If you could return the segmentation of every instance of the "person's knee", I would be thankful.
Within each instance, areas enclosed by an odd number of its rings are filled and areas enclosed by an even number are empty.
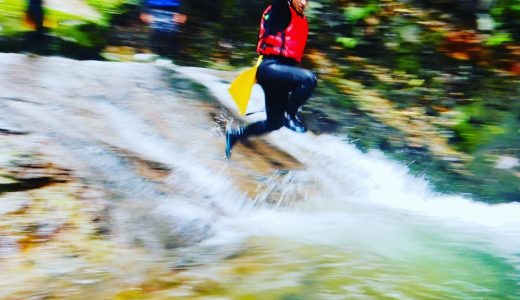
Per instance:
[[[308,71],[308,69],[305,73],[305,85],[306,85],[308,89],[313,90],[316,88],[317,84],[317,76],[312,71]]]

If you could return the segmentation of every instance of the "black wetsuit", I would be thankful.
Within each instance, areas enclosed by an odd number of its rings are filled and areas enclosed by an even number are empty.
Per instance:
[[[240,138],[246,138],[251,135],[260,135],[281,128],[284,124],[285,113],[293,117],[295,116],[298,109],[310,97],[316,86],[317,82],[316,76],[313,72],[297,67],[297,62],[292,59],[280,56],[265,56],[257,71],[256,80],[263,88],[265,95],[265,106],[267,118],[266,120],[253,123],[244,128]],[[289,4],[287,0],[273,0],[269,17],[265,22],[265,28],[268,33],[274,33],[282,31],[288,26],[291,20],[291,14]]]

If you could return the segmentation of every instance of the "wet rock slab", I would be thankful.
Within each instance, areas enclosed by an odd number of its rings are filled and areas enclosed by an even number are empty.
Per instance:
[[[87,294],[107,297],[118,292],[120,286],[107,287],[105,283],[109,281],[118,282],[124,287],[126,270],[135,268],[127,266],[125,260],[113,261],[114,256],[137,257],[136,252],[129,247],[113,241],[106,228],[110,227],[107,213],[108,205],[106,192],[94,186],[83,184],[72,169],[62,160],[44,153],[50,150],[41,137],[26,133],[22,135],[10,134],[0,134],[0,259],[2,263],[0,290],[0,298],[19,299],[57,297],[80,297]],[[16,127],[9,127],[11,132],[20,129]],[[91,289],[96,286],[101,287],[96,292]],[[142,268],[141,263],[136,263],[136,268]]]

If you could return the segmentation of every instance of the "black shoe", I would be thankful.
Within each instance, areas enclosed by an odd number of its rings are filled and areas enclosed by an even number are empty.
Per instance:
[[[292,130],[299,133],[303,133],[307,131],[307,129],[300,119],[296,115],[292,116],[288,114],[286,114],[283,125],[291,130]]]
[[[236,143],[239,139],[242,134],[243,130],[242,126],[237,128],[238,129],[227,128],[226,131],[226,147],[225,151],[226,157],[228,160],[230,158],[232,150],[232,148]]]

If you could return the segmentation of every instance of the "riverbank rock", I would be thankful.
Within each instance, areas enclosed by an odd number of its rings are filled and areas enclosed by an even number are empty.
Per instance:
[[[0,277],[0,298],[13,299],[44,298],[77,298],[87,294],[92,295],[92,289],[100,297],[110,297],[122,289],[129,288],[133,285],[127,281],[127,272],[139,272],[139,268],[155,268],[152,263],[145,267],[143,263],[135,262],[129,265],[125,259],[114,260],[114,257],[134,257],[143,255],[142,251],[114,240],[110,233],[108,192],[94,185],[84,183],[72,166],[68,164],[69,159],[53,145],[44,139],[35,135],[0,134],[0,258],[2,262],[2,271]],[[105,282],[111,282],[115,285],[108,287]]]

